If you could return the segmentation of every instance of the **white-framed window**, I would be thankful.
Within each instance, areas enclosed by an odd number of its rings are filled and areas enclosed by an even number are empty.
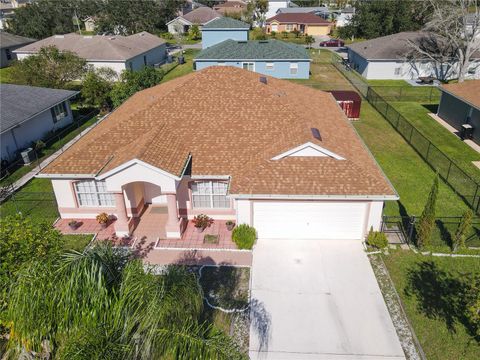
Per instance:
[[[115,199],[114,194],[107,191],[105,181],[86,180],[84,181],[79,181],[74,184],[76,196],[77,196],[79,207],[111,207],[115,206]]]
[[[269,71],[273,71],[274,69],[274,63],[266,63],[266,70]]]
[[[230,200],[226,197],[227,193],[228,184],[226,182],[218,181],[199,181],[191,184],[192,196],[193,208],[230,208]]]
[[[252,62],[243,62],[242,64],[242,68],[246,70],[253,71],[255,71],[255,64]]]
[[[293,29],[293,24],[286,24],[286,31],[292,31]]]
[[[394,70],[394,75],[400,75],[401,73],[401,67],[396,67]]]
[[[290,74],[292,75],[296,75],[298,72],[298,63],[290,63]]]
[[[51,110],[53,121],[55,123],[67,116],[67,109],[66,104],[67,103],[63,102],[62,103],[55,105]]]

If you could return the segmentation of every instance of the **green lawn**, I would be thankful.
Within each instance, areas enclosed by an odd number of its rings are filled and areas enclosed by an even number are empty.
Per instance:
[[[404,215],[420,215],[428,196],[435,175],[433,171],[402,137],[371,105],[363,100],[361,111],[361,120],[354,122],[354,126],[399,194],[401,200],[397,202],[390,201],[386,203],[385,214],[393,216]],[[467,205],[444,183],[440,182],[437,206],[437,216],[459,216],[467,209]]]
[[[368,84],[372,86],[412,86],[407,81],[403,80],[367,80]]]
[[[449,157],[463,170],[479,182],[480,182],[480,169],[473,165],[471,161],[480,161],[480,154],[467,145],[427,114],[436,111],[436,105],[427,107],[419,103],[413,102],[391,102],[390,104],[412,124],[418,130],[444,153]]]
[[[33,220],[46,221],[53,223],[54,220],[59,216],[51,182],[49,179],[44,179],[34,178],[18,191],[14,195],[14,197],[0,205],[0,215],[3,217],[10,215],[15,215],[17,211],[29,217]]]
[[[79,252],[83,251],[88,244],[89,244],[93,237],[93,233],[89,235],[63,235],[63,237],[65,241],[64,248],[67,250],[74,250]]]
[[[184,54],[185,58],[185,63],[177,66],[172,70],[166,74],[162,80],[162,82],[165,82],[173,79],[187,74],[193,72],[193,59],[200,51],[201,50],[193,49],[187,49]],[[176,54],[177,57],[180,54]]]
[[[417,255],[412,252],[399,250],[383,257],[397,291],[401,298],[408,317],[426,355],[429,360],[459,359],[466,360],[475,360],[480,358],[480,347],[479,338],[475,339],[472,333],[472,326],[465,317],[466,311],[464,291],[469,285],[468,278],[470,274],[480,275],[480,259],[468,258],[449,258],[427,257]]]
[[[13,83],[13,79],[11,77],[11,67],[3,67],[5,68],[0,68],[0,83]]]

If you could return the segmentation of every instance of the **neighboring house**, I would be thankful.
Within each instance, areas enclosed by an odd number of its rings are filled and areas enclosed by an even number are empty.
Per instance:
[[[201,70],[213,66],[231,66],[241,68],[262,74],[285,79],[309,79],[310,57],[306,49],[302,46],[297,45],[277,40],[242,41],[226,40],[225,41],[205,49],[200,52],[194,60],[194,70]]]
[[[14,15],[14,8],[10,0],[0,0],[0,30],[7,29],[8,27],[8,20],[12,18]]]
[[[330,12],[328,8],[328,7],[323,6],[320,6],[316,7],[292,7],[282,8],[278,9],[275,15],[277,14],[284,13],[312,13],[316,15],[322,15],[324,16],[329,14]]]
[[[438,116],[462,133],[462,125],[466,124],[472,127],[473,141],[480,145],[480,80],[469,80],[464,82],[442,85],[440,89],[442,93],[437,113]]]
[[[29,38],[16,35],[4,32],[5,31],[0,31],[0,68],[6,67],[13,61],[17,59],[16,53],[13,53],[14,50],[31,43],[35,42],[37,40]]]
[[[94,219],[98,213],[104,212],[117,218],[113,225],[118,236],[130,234],[146,207],[155,207],[155,213],[162,216],[156,225],[159,232],[164,228],[165,238],[180,239],[188,220],[199,214],[205,214],[217,220],[234,220],[236,224],[248,224],[255,227],[259,238],[276,239],[322,239],[334,241],[345,239],[363,240],[371,227],[379,231],[384,200],[398,200],[397,194],[335,101],[331,94],[290,82],[231,67],[211,67],[136,93],[99,124],[44,168],[37,177],[51,178],[61,219]]]
[[[341,10],[341,11],[336,18],[336,27],[343,27],[349,24],[351,21],[355,13],[355,8],[351,7]]]
[[[186,14],[199,7],[204,7],[205,5],[199,3],[193,0],[187,0],[184,2],[184,6],[177,12],[178,17]]]
[[[237,0],[229,0],[225,2],[217,4],[213,6],[213,10],[217,11],[220,14],[224,15],[229,14],[227,15],[242,14],[247,8],[247,3],[243,1]]]
[[[433,35],[423,32],[403,32],[378,38],[352,44],[347,46],[348,52],[348,61],[351,67],[367,79],[417,79],[420,77],[427,77],[431,76],[439,79],[446,80],[455,78],[459,75],[455,69],[445,64],[438,64],[428,59],[422,60],[413,60],[411,57],[412,49],[408,41],[420,44]],[[477,61],[473,63],[468,72],[467,78],[480,78],[480,53],[476,57]]]
[[[89,16],[82,20],[84,24],[85,30],[85,31],[90,32],[94,32],[95,30],[95,19],[92,17]]]
[[[312,13],[280,13],[266,20],[267,33],[273,32],[281,32],[285,31],[290,32],[296,30],[303,34],[314,35],[328,35],[331,31],[332,27],[332,23]]]
[[[242,41],[248,40],[248,36],[250,25],[241,21],[226,17],[221,17],[210,22],[202,27],[202,48],[206,48],[228,39]]]
[[[15,159],[19,151],[29,147],[34,142],[41,139],[50,132],[64,127],[73,122],[73,117],[71,112],[69,99],[78,94],[79,92],[63,90],[8,84],[0,84],[0,110],[1,152],[0,159],[9,161]]]
[[[164,63],[166,58],[166,42],[158,37],[147,32],[143,32],[128,36],[122,36],[118,35],[108,36],[95,35],[85,36],[73,33],[62,35],[55,35],[36,42],[18,49],[14,51],[19,60],[39,52],[41,48],[49,46],[54,46],[63,51],[71,51],[75,53],[80,57],[86,59],[87,63],[95,68],[106,67],[113,69],[118,73],[124,70],[138,70],[146,66],[151,66]]]
[[[278,10],[282,8],[287,8],[291,6],[292,2],[289,0],[269,0],[268,3],[268,9],[266,15],[265,13],[265,18],[267,19],[276,15]]]
[[[192,25],[197,25],[201,29],[206,24],[213,20],[223,16],[211,8],[203,6],[205,7],[199,7],[191,11],[184,15],[179,16],[167,23],[168,32],[172,34],[183,33],[187,33]]]

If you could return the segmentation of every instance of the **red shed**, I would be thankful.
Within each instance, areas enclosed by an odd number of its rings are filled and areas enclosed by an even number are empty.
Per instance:
[[[344,111],[347,117],[351,120],[358,120],[360,116],[361,98],[357,92],[353,91],[346,91],[340,90],[342,91],[329,91],[334,97],[339,105]]]

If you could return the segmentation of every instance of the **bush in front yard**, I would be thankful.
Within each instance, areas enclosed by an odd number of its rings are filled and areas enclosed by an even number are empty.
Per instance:
[[[366,240],[366,241],[368,245],[381,249],[385,248],[388,244],[388,240],[386,236],[383,232],[375,231],[374,232],[372,226]]]
[[[232,234],[232,239],[236,244],[239,249],[252,249],[256,238],[256,229],[246,224],[241,224],[234,228]]]

